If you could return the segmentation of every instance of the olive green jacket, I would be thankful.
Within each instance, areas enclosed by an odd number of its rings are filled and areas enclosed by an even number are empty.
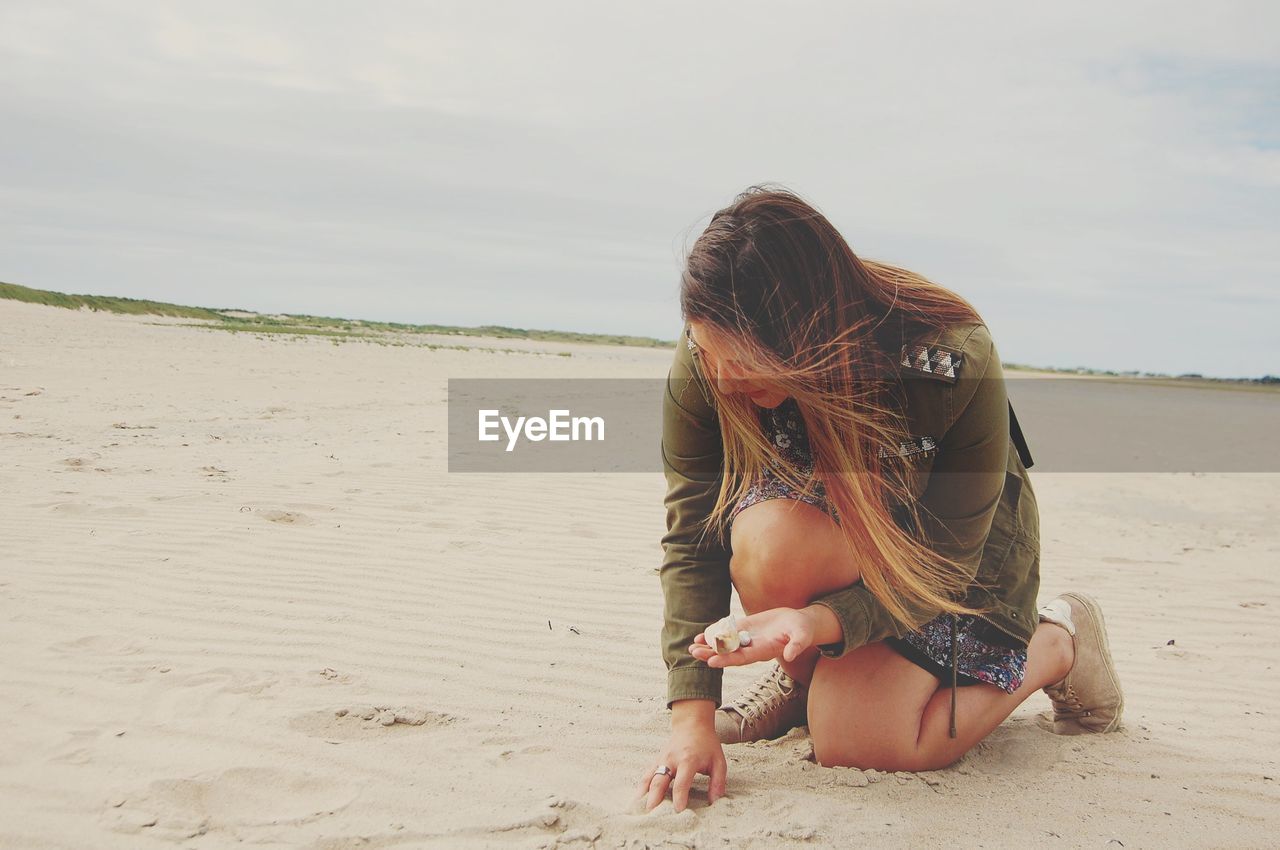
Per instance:
[[[922,522],[914,532],[934,548],[961,563],[972,577],[965,604],[986,610],[985,620],[1026,644],[1034,631],[1039,580],[1039,524],[1035,497],[1022,459],[1010,436],[1010,414],[1001,364],[986,325],[970,322],[903,342],[900,375],[910,439],[901,452],[913,469],[908,482]],[[729,545],[714,533],[699,533],[715,502],[724,463],[717,413],[696,358],[683,341],[678,345],[665,390],[662,450],[666,480],[667,533],[663,536],[664,558],[660,573],[665,602],[661,642],[668,673],[668,701],[709,698],[720,704],[722,672],[692,657],[686,649],[707,626],[730,613]],[[835,659],[860,646],[907,633],[861,582],[811,600],[831,608],[843,628],[843,641],[818,647],[821,654]]]

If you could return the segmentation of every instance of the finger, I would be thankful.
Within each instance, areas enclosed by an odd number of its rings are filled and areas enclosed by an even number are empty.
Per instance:
[[[637,796],[640,797],[647,795],[650,789],[655,769],[651,767],[645,770],[641,775],[638,781],[637,790]]]
[[[807,629],[797,628],[788,635],[788,642],[783,651],[783,660],[792,661],[810,647],[813,641],[813,634]]]
[[[727,764],[722,749],[712,761],[708,791],[709,802],[713,803],[725,795],[727,784]]]
[[[652,778],[648,790],[648,795],[646,803],[646,811],[653,810],[665,797],[672,778],[670,774],[665,775],[655,774]]]
[[[692,762],[685,761],[680,763],[676,770],[676,776],[672,788],[672,797],[674,808],[677,813],[681,812],[687,807],[689,793],[693,784],[693,780],[698,771]]]
[[[722,667],[749,664],[771,660],[780,655],[778,642],[773,640],[768,641],[760,640],[732,652],[718,655],[707,661],[708,665],[714,667]]]
[[[638,781],[638,796],[644,796],[648,794],[651,789],[653,780],[657,771],[663,765],[668,765],[673,763],[669,753],[664,751],[661,755],[658,762],[642,771]]]
[[[764,660],[768,657],[766,653],[762,653],[758,650],[740,648],[728,653],[713,654],[704,659],[709,666],[715,668],[742,665]]]
[[[791,636],[783,650],[783,659],[789,662],[793,661],[801,655],[808,647],[809,641],[803,637]]]
[[[709,645],[704,632],[699,634],[694,638],[695,643],[699,643],[703,645]]]
[[[696,658],[705,661],[716,654],[710,646],[696,644],[689,647],[690,654]]]

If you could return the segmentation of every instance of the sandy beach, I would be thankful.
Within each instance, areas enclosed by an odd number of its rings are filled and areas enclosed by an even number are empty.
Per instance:
[[[17,848],[257,847],[261,848],[684,847],[1273,847],[1280,822],[1280,569],[1280,474],[1031,473],[1042,510],[1042,600],[1067,589],[1086,589],[1102,601],[1126,698],[1125,728],[1108,736],[1056,737],[1036,722],[1050,701],[1038,693],[958,765],[928,774],[881,774],[815,766],[803,729],[774,742],[729,747],[729,797],[707,808],[702,778],[691,810],[640,812],[632,790],[666,735],[665,672],[658,650],[663,481],[660,474],[447,474],[445,386],[448,377],[663,377],[671,358],[665,350],[469,338],[470,350],[221,332],[178,320],[99,314],[0,300],[0,694],[10,717],[0,738],[0,847]],[[725,691],[731,694],[761,671],[730,670]]]

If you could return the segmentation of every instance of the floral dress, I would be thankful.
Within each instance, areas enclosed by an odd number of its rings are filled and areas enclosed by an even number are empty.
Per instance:
[[[1026,646],[977,616],[943,613],[900,638],[887,638],[885,643],[911,661],[936,676],[946,684],[950,684],[953,634],[958,685],[991,684],[1008,693],[1016,691],[1023,682],[1027,657]],[[776,408],[762,411],[762,423],[774,446],[783,458],[807,475],[812,475],[813,463],[802,418],[793,399],[788,399]],[[802,501],[835,516],[820,483],[816,483],[811,494],[797,491],[767,467],[731,511],[730,522],[746,507],[771,499],[785,498]]]

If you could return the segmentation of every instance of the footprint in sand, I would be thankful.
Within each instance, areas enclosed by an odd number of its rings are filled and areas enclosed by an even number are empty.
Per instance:
[[[106,507],[96,507],[92,505],[80,502],[61,502],[47,505],[51,512],[60,514],[76,516],[90,515],[101,516],[138,517],[147,515],[147,511],[143,508],[125,505]],[[46,505],[34,505],[39,508]]]
[[[95,746],[103,737],[103,730],[96,729],[89,729],[71,730],[67,732],[68,738],[50,754],[49,761],[63,764],[82,765],[92,763],[98,754]]]
[[[122,666],[104,667],[99,670],[97,677],[102,680],[116,684],[142,684],[152,680],[158,672],[161,665],[144,665],[142,666]]]
[[[254,842],[252,828],[259,827],[277,830],[280,825],[300,825],[320,820],[346,808],[356,798],[357,790],[354,786],[295,771],[269,767],[239,767],[213,775],[154,781],[144,790],[120,794],[108,799],[102,820],[107,828],[124,834],[141,834],[173,841],[179,841],[213,832],[232,831],[236,840]]]
[[[60,514],[73,515],[81,515],[90,513],[93,509],[92,506],[85,503],[75,502],[60,502],[47,505],[52,512]]]
[[[530,745],[519,748],[503,748],[494,756],[488,759],[489,764],[494,765],[514,759],[518,757],[543,755],[552,751],[552,747],[545,745]],[[502,746],[503,738],[490,738],[483,742],[487,744],[495,744]],[[511,739],[507,742],[515,741]]]
[[[363,738],[371,734],[383,734],[392,729],[436,729],[453,724],[457,719],[452,715],[427,709],[407,707],[374,706],[368,705],[325,711],[309,712],[295,717],[289,725],[297,731],[335,743]]]
[[[226,667],[190,672],[163,663],[144,668],[117,668],[104,676],[113,676],[122,684],[150,685],[154,687],[140,709],[140,716],[163,722],[178,718],[214,723],[252,710],[251,704],[269,702],[278,698],[281,692],[297,682],[292,677],[267,670],[234,669]],[[140,676],[138,681],[129,682],[130,676]]]
[[[179,687],[191,689],[206,689],[212,692],[243,696],[264,696],[266,692],[280,684],[280,678],[275,672],[218,667],[175,678],[175,684]],[[159,667],[160,672],[169,672],[169,667]]]
[[[95,515],[126,517],[141,517],[147,515],[147,511],[142,508],[131,506],[124,505],[118,506],[94,509]]]
[[[310,511],[318,513],[331,512],[335,510],[333,506],[326,504],[303,502],[291,502],[284,505],[285,508],[298,511]]]
[[[1203,660],[1207,658],[1205,654],[1178,646],[1172,640],[1168,643],[1154,647],[1156,657],[1166,660]]]
[[[584,806],[574,801],[552,796],[530,808],[522,815],[514,813],[509,807],[497,809],[473,820],[473,825],[452,829],[443,835],[433,832],[415,834],[405,830],[405,824],[392,822],[390,830],[381,833],[364,831],[357,835],[335,835],[316,847],[324,848],[429,846],[464,847],[500,847],[579,848],[585,850],[596,847],[604,832],[604,813],[597,808]],[[695,847],[693,841],[677,841],[673,846]],[[664,836],[654,839],[653,846],[667,846]],[[632,845],[637,849],[652,846],[638,840]],[[584,815],[588,820],[585,826],[573,827]],[[652,823],[654,819],[646,817],[644,823]]]
[[[137,654],[143,651],[143,645],[133,638],[121,635],[91,635],[68,641],[51,644],[50,648],[58,652],[77,653],[85,653],[116,656]]]
[[[313,520],[305,514],[291,511],[274,510],[258,511],[258,516],[268,521],[279,524],[304,526],[313,524]]]

